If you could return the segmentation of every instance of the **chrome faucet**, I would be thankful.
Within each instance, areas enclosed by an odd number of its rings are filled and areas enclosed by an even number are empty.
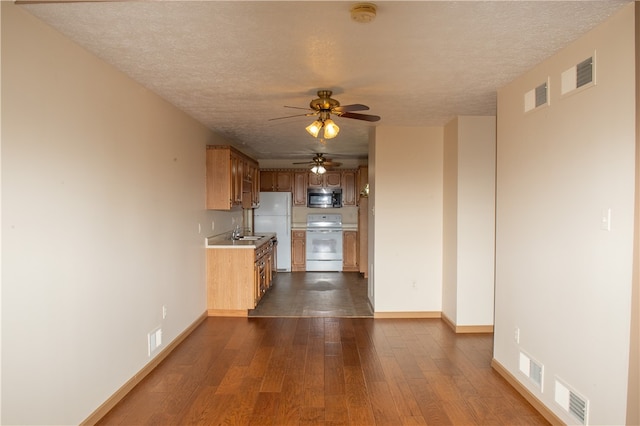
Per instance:
[[[231,237],[233,240],[237,240],[241,237],[241,233],[240,226],[238,225],[236,225],[232,232]]]

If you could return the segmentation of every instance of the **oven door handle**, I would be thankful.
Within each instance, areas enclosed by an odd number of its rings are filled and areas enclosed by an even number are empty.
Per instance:
[[[308,229],[307,232],[314,233],[338,233],[343,231],[341,230],[312,230]]]

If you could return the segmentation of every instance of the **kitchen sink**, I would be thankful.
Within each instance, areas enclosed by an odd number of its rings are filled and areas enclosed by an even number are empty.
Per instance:
[[[242,236],[237,238],[239,239],[237,240],[244,241],[256,241],[264,237],[260,236]]]

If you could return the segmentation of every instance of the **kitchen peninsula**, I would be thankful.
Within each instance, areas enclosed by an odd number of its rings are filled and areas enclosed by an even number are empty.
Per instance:
[[[276,262],[276,251],[277,241],[275,233],[266,233],[254,235],[246,235],[237,239],[232,238],[232,232],[206,238],[207,311],[209,316],[248,316],[248,310],[254,308],[271,285]]]

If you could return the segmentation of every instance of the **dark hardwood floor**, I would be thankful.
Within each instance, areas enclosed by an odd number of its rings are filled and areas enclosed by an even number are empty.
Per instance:
[[[112,410],[98,423],[104,425],[473,425],[538,425],[549,423],[489,366],[492,356],[492,334],[456,334],[440,319],[389,319],[314,317],[288,317],[231,318],[209,317]]]

